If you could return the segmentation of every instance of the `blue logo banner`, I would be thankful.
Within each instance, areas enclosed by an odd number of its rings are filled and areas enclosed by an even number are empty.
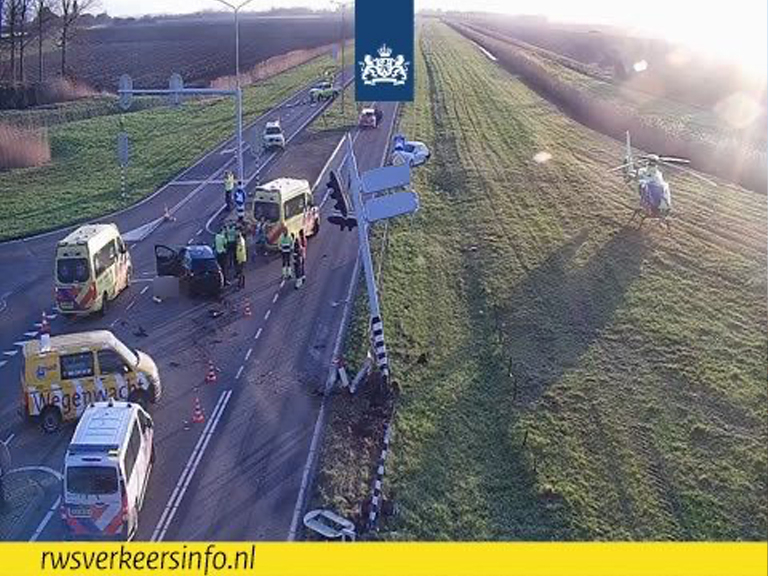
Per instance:
[[[355,84],[357,101],[413,101],[414,89],[413,77],[414,71],[414,0],[356,0],[355,7],[356,58],[357,62]]]

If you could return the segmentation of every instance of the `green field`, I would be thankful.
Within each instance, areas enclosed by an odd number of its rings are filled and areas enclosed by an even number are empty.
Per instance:
[[[48,125],[53,161],[45,167],[0,172],[0,197],[4,206],[0,216],[0,240],[26,235],[97,217],[127,206],[150,194],[215,145],[234,133],[234,105],[231,99],[193,100],[178,108],[158,107],[125,114],[108,114],[109,101],[99,98],[89,102],[72,104],[58,112],[49,112],[46,119],[20,114],[15,118],[17,124],[28,125],[42,122]],[[244,122],[250,122],[298,89],[318,78],[332,63],[330,56],[323,56],[244,90]],[[116,142],[121,120],[131,139],[131,162],[126,172],[130,193],[120,198],[120,171],[117,163]],[[75,121],[78,116],[95,116]]]
[[[415,188],[422,199],[419,214],[391,225],[382,278],[382,307],[392,364],[401,389],[384,492],[398,510],[381,524],[383,538],[435,540],[666,539],[684,540],[765,539],[766,529],[766,314],[766,196],[734,188],[711,188],[685,175],[671,175],[674,214],[671,234],[650,221],[639,231],[628,223],[636,198],[609,169],[623,157],[621,144],[575,123],[483,55],[457,33],[436,21],[426,21],[418,34],[417,100],[404,109],[401,131],[433,148],[432,163],[415,171]],[[335,397],[314,500],[353,518],[371,490],[375,436],[361,429],[368,403],[343,393]],[[358,300],[353,352],[359,360],[366,311]],[[552,155],[546,163],[533,161],[539,151]]]

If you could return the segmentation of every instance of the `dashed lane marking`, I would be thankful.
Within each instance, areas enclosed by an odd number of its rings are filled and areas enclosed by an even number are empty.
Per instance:
[[[238,370],[235,377],[235,380],[239,380],[240,377],[243,371],[244,367],[245,366],[241,365]]]
[[[279,295],[279,293],[275,293],[272,300],[273,303],[276,303],[278,299]]]
[[[136,303],[136,300],[132,300],[128,305],[127,304],[126,311],[131,309]]]
[[[13,357],[14,356],[18,353],[18,350],[13,350],[9,351],[4,351],[3,354],[7,356]]]
[[[201,235],[204,231],[203,227],[202,229],[201,227],[200,230],[199,228],[195,234],[195,236],[197,236]]]
[[[271,309],[269,309],[265,314],[264,319],[265,321],[268,320],[271,314]]]
[[[149,286],[145,286],[141,291],[140,294],[142,295],[146,293],[146,292],[149,288]]]
[[[245,361],[248,361],[252,353],[253,349],[254,348],[249,348],[247,352],[245,357]]]
[[[283,288],[286,282],[286,280],[284,279],[282,279],[279,286],[281,288]]]
[[[262,333],[262,328],[259,328],[254,337],[254,340],[258,340]]]

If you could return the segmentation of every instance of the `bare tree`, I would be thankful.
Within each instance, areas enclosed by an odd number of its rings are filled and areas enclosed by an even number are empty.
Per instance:
[[[25,48],[32,38],[27,36],[26,29],[27,19],[30,12],[30,7],[33,0],[18,0],[18,13],[19,35],[19,53],[18,76],[18,81],[23,83],[25,79],[24,72],[24,56]]]
[[[10,49],[10,79],[13,84],[16,79],[16,39],[17,31],[16,26],[18,15],[18,0],[8,0],[6,8],[7,13],[6,18],[9,37]]]
[[[51,12],[50,5],[51,0],[37,0],[36,5],[36,18],[37,28],[38,50],[38,82],[42,83],[44,78],[43,44],[47,26],[52,14]]]
[[[86,12],[97,5],[97,0],[58,0],[59,15],[61,19],[60,24],[61,71],[62,76],[66,76],[66,53],[68,41],[72,39],[76,31],[78,19]]]

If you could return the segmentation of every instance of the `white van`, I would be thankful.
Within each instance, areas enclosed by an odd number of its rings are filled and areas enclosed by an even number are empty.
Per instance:
[[[153,436],[153,424],[151,418],[137,403],[110,401],[91,404],[84,412],[72,438],[65,457],[61,515],[71,539],[107,539],[126,540],[132,538],[138,528],[138,515],[145,499],[148,480],[154,459]]]

